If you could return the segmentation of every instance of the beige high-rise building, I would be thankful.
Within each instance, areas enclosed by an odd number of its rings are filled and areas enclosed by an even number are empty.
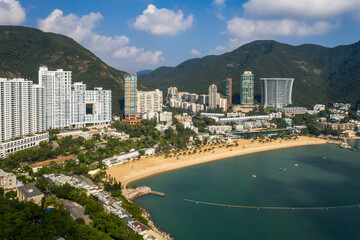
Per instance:
[[[156,91],[138,91],[137,94],[137,113],[156,112],[162,112],[163,94],[159,89],[154,90]]]

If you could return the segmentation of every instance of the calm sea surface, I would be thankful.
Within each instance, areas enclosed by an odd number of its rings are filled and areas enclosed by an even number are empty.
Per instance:
[[[340,148],[335,145],[315,145],[270,151],[227,159],[194,166],[156,175],[133,183],[137,186],[143,185],[150,186],[153,190],[166,193],[168,197],[147,196],[137,199],[136,203],[142,206],[150,212],[155,223],[178,240],[247,239],[264,240],[262,239],[319,240],[360,239],[360,207],[316,210],[266,210],[231,208],[192,203],[182,200],[185,198],[199,201],[238,205],[265,206],[304,207],[350,205],[360,203],[360,153]],[[279,172],[278,168],[288,169]],[[255,174],[256,178],[251,177]]]

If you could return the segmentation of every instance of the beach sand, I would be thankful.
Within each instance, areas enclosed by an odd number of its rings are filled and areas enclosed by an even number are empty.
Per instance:
[[[181,155],[179,159],[176,157],[165,158],[165,155],[144,157],[139,160],[132,161],[128,163],[116,165],[111,167],[106,172],[117,179],[116,180],[121,182],[124,187],[131,182],[143,178],[163,172],[186,167],[194,165],[227,158],[248,154],[272,150],[299,146],[321,144],[325,144],[327,140],[311,137],[301,136],[296,140],[277,140],[266,143],[261,143],[258,141],[252,142],[251,140],[243,139],[237,140],[238,147],[220,147],[217,145],[214,150],[188,155]],[[202,150],[212,148],[212,146],[206,146],[201,148]],[[228,143],[233,145],[236,143],[234,142]],[[198,148],[196,152],[200,152]]]

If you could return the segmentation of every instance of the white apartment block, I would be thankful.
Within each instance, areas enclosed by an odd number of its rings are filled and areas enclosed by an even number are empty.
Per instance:
[[[159,89],[154,90],[156,91],[138,91],[137,98],[138,96],[137,113],[156,112],[162,112],[163,94]]]
[[[9,141],[2,143],[0,143],[0,158],[4,158],[9,155],[18,151],[37,146],[41,143],[40,142],[44,141],[48,142],[49,140],[49,133],[47,132],[45,133],[37,134],[32,136],[28,136],[20,139]]]
[[[219,108],[222,108],[225,112],[227,109],[227,99],[225,98],[218,98],[220,99],[219,102]]]
[[[314,104],[313,110],[316,111],[320,111],[318,112],[325,110],[325,105],[321,104],[316,104],[315,106]]]
[[[110,123],[111,117],[111,90],[102,90],[102,88],[96,88],[93,90],[86,90],[86,85],[81,82],[72,84],[72,72],[59,69],[55,71],[49,71],[47,67],[40,67],[39,72],[39,84],[45,88],[45,99],[46,105],[45,109],[46,117],[46,127],[49,128],[80,127],[84,126],[87,124],[106,124]]]
[[[161,112],[159,116],[159,121],[162,122],[168,122],[172,121],[172,112],[170,112],[164,111],[166,112]]]
[[[47,67],[40,67],[38,74],[39,76],[39,84],[45,88],[45,99],[46,105],[45,109],[46,117],[46,123],[47,129],[52,128],[62,128],[70,126],[70,103],[71,81],[72,71],[63,71],[63,69],[59,69],[55,71],[49,71]]]
[[[16,175],[12,173],[8,173],[0,169],[0,188],[3,188],[5,193],[9,191],[14,190],[16,191]]]
[[[86,90],[86,85],[81,82],[77,82],[73,84],[73,88],[71,92],[70,108],[71,124],[72,127],[79,127],[84,126],[88,123],[97,124],[109,124],[111,120],[111,90],[104,90],[101,88],[94,88],[94,90]]]
[[[44,125],[43,104],[43,93],[42,88],[37,85],[33,85],[32,81],[21,79],[13,79],[9,80],[5,78],[0,78],[0,140],[5,141],[29,135],[46,130]]]

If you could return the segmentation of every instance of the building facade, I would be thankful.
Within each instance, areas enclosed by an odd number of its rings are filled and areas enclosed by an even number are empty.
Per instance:
[[[86,85],[81,82],[75,82],[72,86],[70,101],[70,119],[72,127],[84,127],[87,123],[98,124],[109,124],[111,120],[111,90],[104,90],[101,88],[94,88],[94,90],[86,90]]]
[[[253,75],[251,71],[245,71],[241,76],[241,82],[240,99],[240,103],[243,105],[253,105],[254,103],[254,73]]]
[[[72,71],[63,71],[63,69],[59,69],[55,71],[49,71],[47,67],[44,66],[39,68],[39,85],[43,86],[45,90],[45,100],[46,128],[60,128],[69,127],[71,122],[70,111],[70,99],[71,89]]]
[[[151,112],[162,112],[163,94],[163,92],[158,89],[154,90],[156,91],[138,91],[137,94],[137,113],[142,114],[142,113]]]
[[[227,110],[231,107],[232,103],[232,78],[226,78],[226,97],[227,103],[227,107],[226,111]]]
[[[16,191],[16,176],[14,173],[10,173],[6,172],[1,169],[0,170],[0,189],[1,187],[4,191],[4,193],[6,193],[10,191]]]
[[[132,73],[130,74],[126,74],[124,80],[124,89],[125,93],[124,94],[124,112],[126,120],[136,120],[140,117],[137,111],[137,100],[138,102],[137,93],[138,93],[137,88],[137,75],[136,73]]]
[[[217,106],[217,86],[214,84],[212,84],[209,88],[209,107],[212,108],[216,108]]]
[[[261,87],[261,103],[262,103],[264,107],[272,107],[277,109],[282,108],[292,103],[292,90],[294,79],[292,78],[262,78],[260,79]]]
[[[110,124],[112,112],[111,105],[111,90],[104,90],[101,88],[94,88],[94,90],[87,90],[86,85],[81,82],[72,83],[72,72],[59,69],[55,71],[49,71],[47,67],[40,67],[39,72],[39,83],[43,88],[44,93],[46,129],[53,128],[76,127],[82,127],[88,124]]]
[[[29,185],[26,185],[18,187],[17,192],[17,196],[20,202],[21,201],[31,201],[38,205],[41,205],[41,202],[44,196],[44,194],[37,188],[33,185],[31,184],[27,184]]]
[[[46,130],[45,125],[44,112],[43,107],[44,109],[43,89],[37,85],[33,85],[32,81],[21,79],[13,79],[9,80],[5,78],[0,78],[0,141],[6,141]]]
[[[167,99],[170,99],[174,97],[178,94],[178,88],[176,87],[169,87],[167,90]]]

